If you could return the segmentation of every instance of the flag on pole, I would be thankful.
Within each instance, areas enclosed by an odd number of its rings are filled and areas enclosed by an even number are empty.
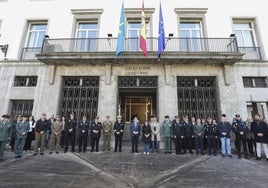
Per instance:
[[[117,57],[121,54],[120,53],[124,51],[125,34],[125,21],[124,6],[124,2],[122,2],[121,14],[120,18],[119,27],[118,33],[117,46],[116,55]]]
[[[147,56],[147,51],[146,36],[146,28],[145,15],[144,6],[144,2],[143,0],[142,5],[141,21],[140,41],[140,48],[145,56]]]
[[[163,18],[161,4],[160,2],[159,18],[159,22],[158,35],[158,59],[160,59],[161,54],[165,49],[166,45],[165,47],[165,34],[164,27]]]

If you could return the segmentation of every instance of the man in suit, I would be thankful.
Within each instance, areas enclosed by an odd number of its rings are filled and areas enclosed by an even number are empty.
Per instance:
[[[141,130],[141,126],[139,122],[137,117],[135,116],[133,119],[133,120],[130,125],[130,132],[132,144],[132,153],[136,152],[137,154],[138,152],[138,142]]]

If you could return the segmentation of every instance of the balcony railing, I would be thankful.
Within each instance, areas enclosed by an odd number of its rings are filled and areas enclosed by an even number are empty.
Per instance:
[[[58,53],[81,52],[116,52],[117,44],[117,38],[67,38],[57,39],[45,38],[43,44],[41,52],[44,53]],[[166,39],[166,47],[165,52],[214,52],[231,53],[235,53],[239,52],[237,47],[236,38],[176,38],[172,37]],[[140,51],[139,46],[139,38],[125,38],[125,52],[136,52]],[[147,38],[147,52],[158,52],[158,38]]]
[[[239,52],[246,54],[243,57],[243,59],[252,60],[258,60],[262,59],[260,51],[260,48],[258,47],[238,47]]]
[[[24,47],[23,49],[22,47],[21,59],[24,60],[35,59],[36,57],[35,55],[38,53],[40,53],[42,49],[41,47]]]

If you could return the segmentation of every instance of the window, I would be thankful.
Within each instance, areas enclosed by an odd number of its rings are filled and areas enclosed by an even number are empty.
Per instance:
[[[133,20],[128,20],[127,25],[127,30],[128,46],[128,50],[131,51],[139,51],[140,47],[139,46],[139,41],[141,25],[141,21]],[[150,35],[150,25],[149,21],[146,21],[146,37],[149,37]],[[147,46],[149,42],[149,40],[148,39],[147,42]]]
[[[17,87],[35,87],[37,84],[38,77],[36,76],[15,76],[14,82],[14,86]]]
[[[265,77],[243,77],[243,81],[244,87],[249,88],[263,88],[268,87],[267,80],[267,78]]]
[[[76,47],[76,51],[96,51],[97,43],[98,29],[98,23],[96,22],[78,22],[77,27],[76,34],[77,40]]]
[[[201,39],[202,35],[201,24],[200,22],[193,22],[181,21],[180,24],[180,38],[181,36],[180,45],[180,50],[183,51],[200,51],[202,46],[201,47],[202,42]]]
[[[254,30],[252,22],[250,21],[239,22],[235,21],[234,24],[234,32],[236,36],[239,48],[240,47],[252,47],[256,46],[254,39]]]
[[[10,115],[11,120],[16,120],[16,117],[19,115],[25,114],[29,115],[33,114],[32,113],[34,102],[34,100],[13,100],[11,101],[12,105],[11,116]]]

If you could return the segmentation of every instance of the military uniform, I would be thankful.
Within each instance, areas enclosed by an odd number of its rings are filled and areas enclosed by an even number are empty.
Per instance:
[[[78,152],[81,152],[83,146],[83,152],[86,152],[87,146],[88,135],[89,127],[89,122],[87,121],[82,121],[78,123],[78,140],[79,144],[78,148]]]
[[[183,140],[183,152],[185,155],[187,148],[189,151],[189,153],[193,154],[192,149],[192,140],[194,133],[194,128],[190,121],[183,121],[184,135],[185,136]]]
[[[28,130],[29,132],[30,126],[29,122],[25,121],[21,121],[16,124],[16,136],[15,147],[14,151],[15,155],[16,158],[20,158],[22,155],[22,154],[24,147],[27,135]]]
[[[123,151],[122,150],[122,140],[124,129],[124,123],[121,121],[116,121],[114,124],[113,130],[114,128],[115,142],[115,147],[114,151],[117,152],[117,149],[119,145],[119,152]]]
[[[61,132],[63,128],[62,121],[61,123],[58,119],[57,121],[54,121],[51,126],[50,144],[49,149],[50,147],[50,153],[51,155],[54,149],[57,152],[55,153],[59,153],[58,149],[60,144],[60,140]]]
[[[71,149],[72,152],[76,151],[75,150],[75,140],[76,136],[77,120],[75,119],[70,119],[66,122],[65,129],[65,148],[64,152],[66,153],[68,150],[69,143],[70,143],[72,148]]]
[[[238,158],[241,158],[241,142],[242,142],[244,154],[246,159],[248,159],[248,151],[246,143],[247,142],[246,137],[246,133],[248,132],[248,128],[245,122],[240,119],[241,120],[235,119],[234,120],[232,124],[232,127],[235,134],[235,140],[237,148],[238,156]],[[237,115],[236,115],[236,117],[241,117]]]
[[[162,126],[162,134],[164,138],[164,145],[165,153],[170,153],[171,155],[171,136],[173,135],[172,130],[172,121],[168,120],[169,121],[163,121]],[[165,116],[165,118],[170,118],[167,116]]]
[[[8,140],[10,137],[11,123],[3,121],[1,122],[0,123],[0,160],[3,160],[4,151]],[[9,116],[8,115],[4,115],[1,117],[5,118],[9,118]]]
[[[182,147],[184,135],[184,131],[183,127],[181,123],[178,118],[177,120],[176,118],[175,118],[172,123],[172,129],[174,141],[175,146],[176,154],[182,154]]]
[[[208,145],[208,154],[211,155],[211,150],[213,150],[213,155],[216,155],[217,151],[216,143],[217,129],[216,125],[212,124],[214,123],[209,124],[211,123],[206,123],[205,126],[205,136],[207,137]]]
[[[110,144],[111,134],[112,126],[113,126],[111,121],[104,121],[103,124],[103,151],[107,149],[108,150],[110,150]]]
[[[91,145],[92,147],[91,152],[95,152],[94,151],[98,152],[99,150],[99,139],[101,136],[102,124],[100,122],[96,121],[95,121],[91,124],[90,129],[91,135],[90,133],[91,139]]]

